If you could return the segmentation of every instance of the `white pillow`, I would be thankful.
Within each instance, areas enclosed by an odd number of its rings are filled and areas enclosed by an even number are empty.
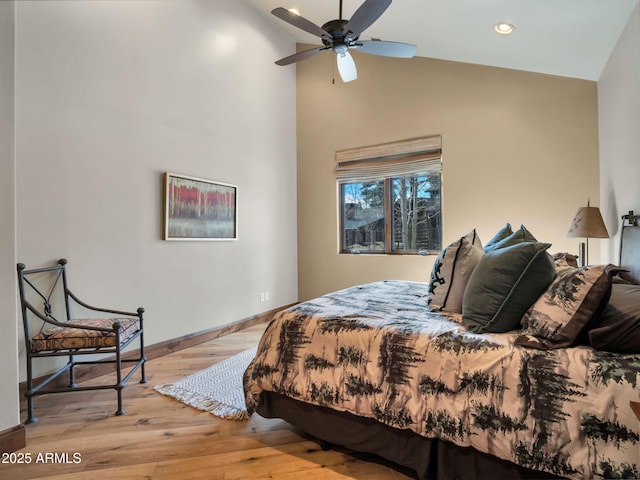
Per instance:
[[[436,259],[430,276],[428,301],[430,309],[461,313],[464,293],[469,277],[484,254],[481,242],[474,229],[466,235],[444,248]]]

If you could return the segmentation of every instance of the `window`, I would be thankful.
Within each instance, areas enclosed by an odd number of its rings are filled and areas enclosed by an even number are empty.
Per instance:
[[[336,171],[339,187],[340,211],[340,253],[422,254],[439,252],[441,248],[441,158],[440,137],[427,137],[403,142],[338,152],[336,156],[337,162]]]

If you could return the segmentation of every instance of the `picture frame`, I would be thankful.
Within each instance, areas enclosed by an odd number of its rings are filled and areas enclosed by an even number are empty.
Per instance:
[[[168,172],[164,172],[164,240],[211,241],[228,241],[237,240],[238,232],[238,194],[236,185]]]

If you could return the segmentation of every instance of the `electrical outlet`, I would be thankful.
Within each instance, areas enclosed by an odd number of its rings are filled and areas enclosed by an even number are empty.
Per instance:
[[[265,292],[261,292],[260,295],[260,303],[264,303],[266,301],[265,297],[266,298]]]

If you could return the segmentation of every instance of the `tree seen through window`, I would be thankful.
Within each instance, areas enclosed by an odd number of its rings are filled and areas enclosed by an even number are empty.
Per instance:
[[[372,181],[340,183],[341,217],[341,253],[423,253],[436,252],[441,249],[440,172],[430,172],[423,174],[382,179]]]

